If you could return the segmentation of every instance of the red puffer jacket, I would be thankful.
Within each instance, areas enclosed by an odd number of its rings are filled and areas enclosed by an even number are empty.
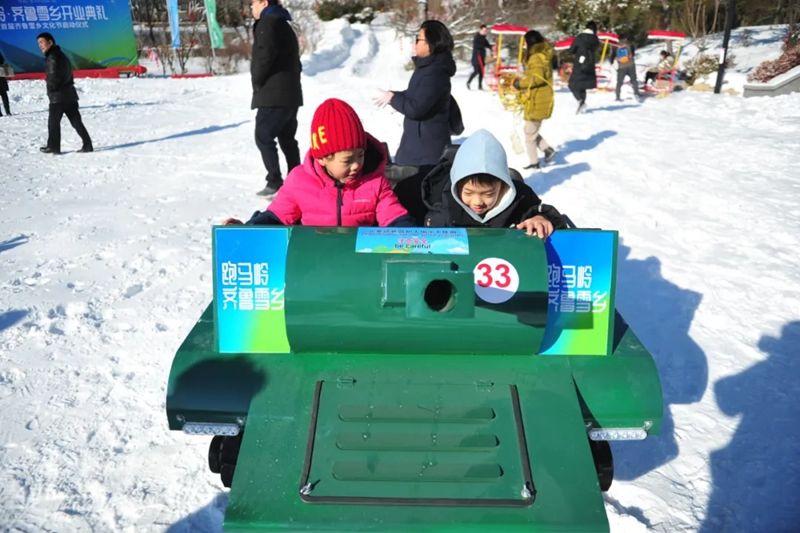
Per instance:
[[[384,174],[387,157],[382,145],[373,137],[367,133],[367,146],[364,166],[361,177],[344,184],[331,178],[308,152],[303,164],[293,169],[268,209],[274,215],[285,225],[301,224],[307,226],[386,226],[409,213],[399,202]]]

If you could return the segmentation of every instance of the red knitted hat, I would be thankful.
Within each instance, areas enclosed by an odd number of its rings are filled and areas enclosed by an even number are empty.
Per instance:
[[[331,98],[319,105],[314,114],[311,125],[311,147],[310,152],[313,158],[321,158],[333,153],[344,150],[352,150],[366,147],[366,135],[360,119],[351,106],[342,100]]]

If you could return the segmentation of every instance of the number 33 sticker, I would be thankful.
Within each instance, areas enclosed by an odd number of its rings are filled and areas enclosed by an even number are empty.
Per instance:
[[[497,258],[486,258],[478,262],[473,271],[474,275],[475,290],[478,297],[489,303],[502,303],[512,298],[519,288],[519,274],[512,264],[503,259]]]

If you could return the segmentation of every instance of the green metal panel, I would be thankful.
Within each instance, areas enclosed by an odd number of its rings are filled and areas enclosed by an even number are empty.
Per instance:
[[[469,353],[484,354],[497,353],[497,341],[501,338],[504,354],[533,354],[538,351],[546,324],[547,302],[547,267],[545,250],[541,240],[528,237],[522,232],[509,232],[505,230],[470,230],[469,235],[470,255],[410,255],[355,253],[356,228],[318,228],[296,227],[292,229],[287,260],[286,316],[289,341],[293,352]],[[487,304],[475,298],[472,283],[474,266],[486,257],[501,257],[516,267],[520,278],[519,290],[510,301],[498,304]],[[439,312],[433,311],[419,297],[428,283],[435,280],[447,280],[453,285],[454,303]],[[397,284],[410,281],[404,303]],[[403,269],[406,279],[388,279],[387,274]],[[418,295],[411,301],[407,301],[410,294]]]
[[[180,347],[173,361],[168,383],[166,405],[170,429],[181,429],[186,421],[212,423],[236,423],[245,420],[252,397],[267,384],[269,371],[264,356],[254,357],[250,354],[238,354],[222,355],[216,352],[215,345],[212,305],[209,305]]]
[[[302,497],[308,502],[405,503],[413,501],[432,504],[528,505],[534,501],[523,428],[518,423],[519,414],[518,393],[508,385],[481,389],[475,385],[447,384],[432,385],[354,382],[345,388],[339,383],[319,382],[312,412],[312,424],[307,452]]]
[[[275,356],[254,354],[220,355],[214,351],[213,325],[210,306],[197,322],[176,354],[169,377],[166,406],[170,430],[180,430],[184,421],[205,422],[234,422],[246,419],[251,397],[273,380]],[[608,357],[569,357],[576,386],[583,400],[586,422],[598,427],[643,427],[647,421],[652,422],[649,433],[657,434],[660,428],[663,411],[661,387],[656,368],[652,357],[619,314],[616,318],[618,332],[613,353]],[[545,356],[536,356],[530,371],[535,373],[538,361]]]
[[[615,318],[614,352],[611,357],[569,357],[576,387],[582,400],[587,421],[593,427],[603,427],[607,428],[634,427],[646,429],[649,434],[659,434],[663,413],[662,389],[654,360],[619,313]]]
[[[320,354],[271,358],[274,374],[287,379],[263,389],[253,400],[226,514],[226,531],[326,530],[331,531],[467,531],[607,531],[607,520],[567,359],[526,356],[493,357],[420,354],[402,358],[373,355],[332,356]],[[345,410],[332,408],[335,417],[349,419],[393,403],[391,397],[404,396],[403,406],[417,396],[423,406],[429,401],[451,420],[458,418],[458,399],[462,405],[482,399],[488,407],[504,412],[498,438],[505,440],[514,424],[506,420],[510,414],[500,398],[509,398],[508,384],[514,384],[518,392],[521,418],[536,495],[534,503],[517,507],[475,503],[468,506],[426,504],[392,505],[376,503],[305,503],[300,492],[305,483],[306,452],[312,424],[315,384],[321,381],[337,391],[338,399],[350,398],[348,390],[355,394]],[[492,479],[492,469],[480,466],[477,475],[487,476],[494,481],[429,481],[426,488],[411,489],[412,482],[397,480],[338,480],[337,494],[353,494],[371,482],[374,495],[392,493],[404,482],[406,495],[418,490],[435,494],[435,484],[442,484],[441,496],[446,499],[460,482],[474,496],[494,497],[521,491],[518,475],[510,471]],[[378,472],[398,473],[385,463],[387,457],[416,458],[429,458],[429,451],[413,451],[420,442],[412,431],[395,442],[395,448],[406,447],[388,456],[373,452],[370,460],[350,470],[350,475]],[[347,426],[334,421],[313,433],[327,443],[358,443],[357,435],[336,434],[332,428]],[[455,452],[462,462],[471,457],[475,466],[488,464],[482,457],[497,451],[481,452]],[[322,465],[330,473],[336,458],[349,454],[347,450],[315,452],[329,455]],[[472,445],[478,448],[490,441],[481,431]],[[514,454],[509,452],[495,462],[505,468]],[[453,436],[458,426],[450,421],[442,431]],[[476,420],[487,417],[478,406],[471,416]],[[431,421],[418,424],[408,423],[405,427],[425,428]],[[365,394],[353,392],[363,383]],[[465,422],[463,429],[480,424]],[[385,419],[390,411],[379,411]],[[464,440],[449,439],[450,444]]]

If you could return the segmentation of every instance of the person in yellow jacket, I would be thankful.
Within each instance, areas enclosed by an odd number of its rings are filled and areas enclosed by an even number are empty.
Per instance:
[[[522,77],[516,80],[514,85],[520,92],[520,100],[523,106],[525,142],[530,164],[523,168],[528,169],[540,169],[538,150],[542,150],[544,154],[544,162],[548,163],[554,159],[556,152],[544,139],[539,132],[543,121],[551,116],[554,104],[553,76],[552,63],[553,48],[537,30],[529,30],[524,37],[527,52],[525,69]]]

